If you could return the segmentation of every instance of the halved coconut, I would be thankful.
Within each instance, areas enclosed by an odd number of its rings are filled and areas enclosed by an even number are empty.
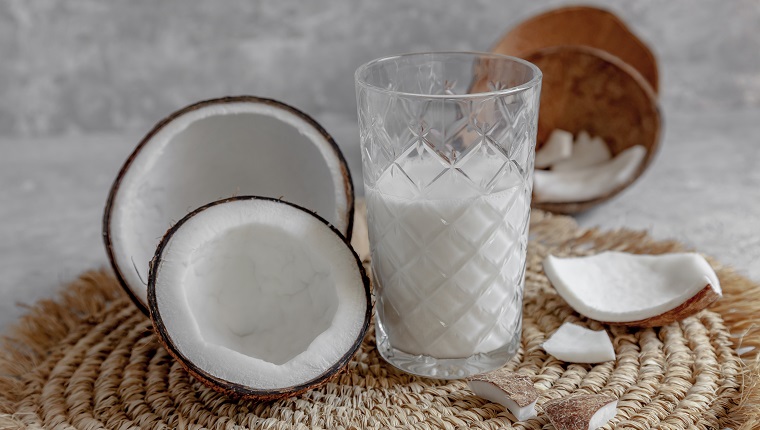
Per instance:
[[[711,266],[701,255],[694,253],[677,253],[658,255],[638,255],[621,252],[604,252],[593,256],[573,258],[560,258],[549,255],[543,262],[544,271],[556,290],[575,311],[591,319],[612,324],[646,327],[666,325],[689,316],[703,309],[722,295],[718,278]]]
[[[296,395],[326,382],[346,365],[358,349],[369,327],[371,311],[369,281],[358,257],[344,237],[325,220],[296,205],[272,199],[247,196],[227,199],[208,204],[190,213],[169,230],[161,241],[150,266],[148,297],[151,318],[160,341],[188,372],[213,389],[227,394],[264,400]]]
[[[182,109],[157,124],[140,143],[124,164],[114,182],[106,205],[103,223],[103,236],[110,261],[121,284],[141,309],[145,311],[148,264],[162,235],[172,224],[192,210],[212,201],[237,195],[261,195],[291,201],[319,213],[349,239],[353,220],[354,198],[351,177],[346,163],[337,145],[326,131],[307,115],[289,106],[273,100],[244,96],[204,101]]]

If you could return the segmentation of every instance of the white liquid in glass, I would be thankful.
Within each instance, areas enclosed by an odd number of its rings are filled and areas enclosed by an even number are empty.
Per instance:
[[[492,172],[479,179],[452,168],[444,167],[437,160],[409,163],[400,169],[395,166],[385,171],[374,186],[366,189],[374,275],[378,294],[377,308],[384,332],[393,348],[406,353],[445,359],[468,357],[497,350],[514,341],[516,332],[520,327],[530,190],[516,164],[498,159],[485,158],[468,160],[466,172]]]

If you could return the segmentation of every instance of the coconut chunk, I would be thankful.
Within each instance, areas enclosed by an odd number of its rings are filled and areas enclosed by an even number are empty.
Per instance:
[[[568,322],[564,322],[559,329],[552,334],[543,345],[544,350],[551,355],[560,360],[573,363],[599,363],[614,360],[615,354],[613,346],[606,331],[604,330],[596,331]]]
[[[575,395],[569,397],[547,401],[542,406],[544,410],[547,414],[551,422],[557,430],[592,430],[603,426],[616,415],[617,401],[615,398],[604,395]]]
[[[559,161],[567,158],[571,156],[573,148],[573,136],[570,132],[558,129],[553,130],[545,144],[536,151],[535,162],[535,167],[540,169],[549,167],[553,164]]]
[[[519,421],[524,421],[537,416],[535,406],[539,395],[529,377],[511,372],[504,369],[500,369],[495,371],[484,374],[475,375],[467,379],[470,389],[478,396],[506,407],[515,417]]]
[[[646,150],[643,146],[637,145],[625,150],[611,160],[597,165],[576,170],[546,171],[538,170],[534,171],[534,202],[579,202],[602,197],[632,180],[644,159],[646,155]]]
[[[362,261],[368,261],[371,255],[370,248],[368,226],[367,221],[366,204],[363,199],[357,203],[354,215],[353,229],[353,233],[351,237],[351,245]]]
[[[600,164],[613,158],[609,148],[601,137],[588,138],[586,133],[586,138],[582,139],[580,137],[574,142],[572,155],[565,159],[557,162],[551,166],[552,171],[565,171],[576,170]]]
[[[550,255],[543,262],[544,271],[556,290],[575,311],[589,318],[608,323],[645,327],[662,326],[687,317],[703,309],[722,295],[718,278],[711,266],[701,255],[694,253],[678,253],[658,255],[638,255],[621,252],[604,252],[593,256],[572,258],[560,258]]]

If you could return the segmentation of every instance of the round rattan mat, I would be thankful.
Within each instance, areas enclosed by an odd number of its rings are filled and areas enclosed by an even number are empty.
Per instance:
[[[374,346],[374,337],[371,332],[347,371],[327,385],[294,398],[264,403],[227,398],[205,387],[187,374],[157,342],[148,319],[130,302],[107,272],[89,272],[64,289],[60,298],[37,303],[6,339],[0,361],[0,428],[99,429],[145,429],[190,428],[235,429],[351,428],[490,429],[512,428],[529,429],[552,428],[539,406],[547,400],[573,393],[607,393],[619,399],[617,416],[603,428],[752,428],[758,417],[757,374],[749,371],[734,349],[739,345],[760,346],[760,338],[752,328],[752,312],[760,309],[760,287],[715,263],[726,295],[716,307],[675,324],[660,328],[640,330],[601,325],[578,316],[552,290],[540,267],[545,254],[582,255],[609,249],[651,253],[670,252],[681,248],[677,243],[652,241],[643,233],[625,231],[607,232],[579,229],[572,219],[539,212],[533,213],[526,285],[522,349],[507,367],[532,378],[540,393],[538,418],[519,423],[502,407],[474,396],[463,381],[435,381],[407,375],[383,363]],[[565,320],[609,331],[617,354],[617,361],[596,365],[567,364],[546,355],[539,345]]]

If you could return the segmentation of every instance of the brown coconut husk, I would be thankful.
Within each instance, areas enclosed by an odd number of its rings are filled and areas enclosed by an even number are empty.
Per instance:
[[[606,10],[589,6],[569,6],[548,11],[524,21],[506,33],[492,48],[492,52],[524,58],[544,48],[566,45],[585,46],[602,50],[614,55],[637,70],[657,94],[658,90],[658,69],[656,59],[651,51],[629,28],[620,18]]]
[[[581,212],[608,200],[627,187],[639,177],[652,161],[659,145],[660,139],[661,118],[655,94],[637,71],[616,57],[596,49],[578,46],[560,46],[541,50],[527,56],[527,60],[537,65],[543,71],[543,78],[537,138],[537,148],[544,144],[553,130],[560,129],[568,131],[576,135],[582,131],[602,138],[609,147],[613,156],[632,146],[641,145],[648,151],[646,157],[630,180],[603,196],[581,202],[534,203],[534,207],[557,213],[571,214]]]

